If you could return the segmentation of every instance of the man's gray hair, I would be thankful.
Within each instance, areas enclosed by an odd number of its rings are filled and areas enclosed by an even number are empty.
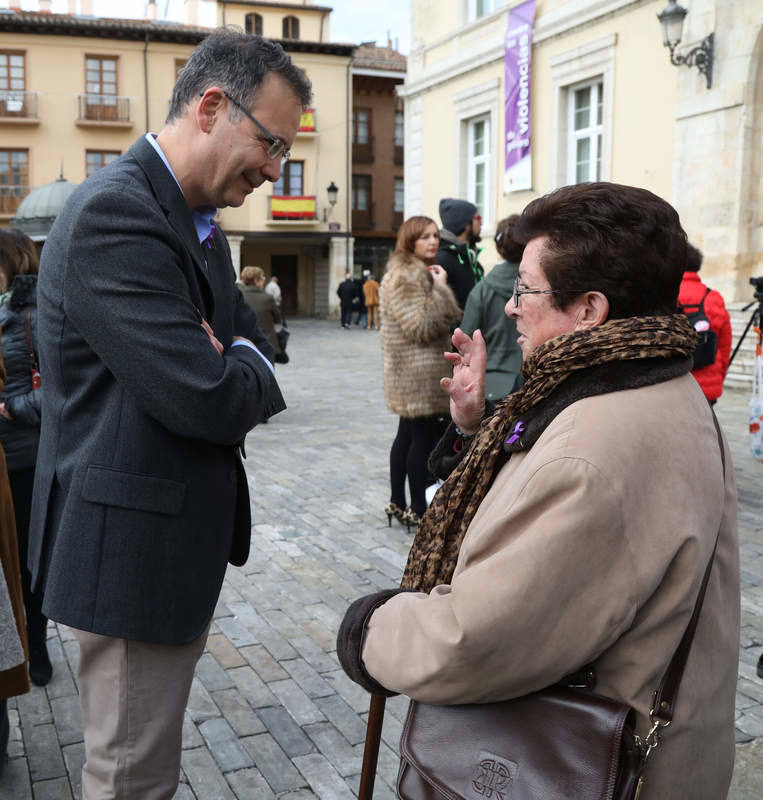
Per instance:
[[[209,87],[218,86],[226,91],[238,102],[247,109],[252,108],[256,93],[268,73],[276,73],[290,86],[303,108],[309,107],[312,99],[312,87],[303,70],[296,66],[281,45],[260,36],[245,33],[234,27],[219,28],[204,39],[192,53],[179,75],[174,87],[167,122],[171,122],[183,114],[188,105]],[[239,116],[239,110],[233,106],[230,113],[232,120]]]

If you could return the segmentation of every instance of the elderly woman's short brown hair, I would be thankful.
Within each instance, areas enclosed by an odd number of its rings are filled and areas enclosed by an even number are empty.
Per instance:
[[[258,281],[264,281],[265,277],[265,273],[263,269],[257,266],[247,266],[241,270],[241,280],[246,285],[251,285]]]
[[[525,208],[514,229],[514,237],[525,244],[535,237],[546,236],[548,240],[541,257],[541,266],[552,289],[559,293],[551,296],[555,306],[564,309],[583,291],[599,291],[608,298],[610,319],[675,313],[679,288],[687,260],[687,236],[681,226],[678,213],[669,203],[646,189],[604,182],[565,186],[533,201]]]

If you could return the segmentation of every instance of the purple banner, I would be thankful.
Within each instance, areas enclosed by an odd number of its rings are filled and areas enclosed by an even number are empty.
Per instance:
[[[530,76],[533,20],[535,12],[536,0],[528,0],[510,10],[505,40],[505,158],[504,193],[530,189],[532,185],[530,124]]]

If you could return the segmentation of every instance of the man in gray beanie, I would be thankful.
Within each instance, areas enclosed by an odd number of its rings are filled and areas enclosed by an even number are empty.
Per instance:
[[[462,310],[472,287],[484,277],[484,270],[478,260],[478,251],[473,250],[480,238],[481,222],[477,207],[471,202],[453,198],[445,198],[440,201],[439,212],[443,226],[440,232],[440,244],[436,257],[436,263],[444,268],[448,275],[448,282]]]

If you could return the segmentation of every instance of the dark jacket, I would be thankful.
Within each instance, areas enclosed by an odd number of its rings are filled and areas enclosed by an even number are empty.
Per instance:
[[[7,374],[5,388],[0,396],[13,420],[0,416],[0,441],[5,452],[8,471],[28,469],[34,466],[38,448],[42,389],[32,390],[32,368],[27,342],[27,312],[31,311],[29,321],[34,351],[37,352],[37,340],[36,275],[19,275],[14,278],[8,301],[0,309],[0,328],[2,332],[2,352]]]
[[[474,253],[468,248],[467,244],[459,239],[446,229],[441,229],[440,234],[440,243],[434,262],[444,268],[448,275],[448,284],[452,289],[457,301],[462,309],[465,307],[467,298],[474,285],[480,281],[484,275],[484,270]]]
[[[0,645],[0,700],[27,692],[30,688],[26,662],[27,656],[27,631],[25,622],[23,598],[13,503],[2,447],[0,445],[0,579]],[[0,356],[0,392],[3,386],[5,375],[2,358]],[[1,751],[0,758],[5,758],[5,752]]]
[[[353,299],[357,297],[358,288],[353,279],[345,279],[339,286],[337,289],[337,294],[343,307],[348,307],[353,305]]]
[[[275,324],[281,322],[281,314],[272,295],[255,285],[243,285],[240,289],[247,303],[256,313],[259,326],[276,354],[281,354],[281,348],[276,333]]]
[[[518,263],[503,261],[495,266],[472,290],[468,297],[462,321],[460,326],[464,332],[471,336],[475,330],[480,329],[486,342],[487,352],[486,397],[493,402],[516,390],[522,364],[522,353],[517,341],[516,322],[505,314],[506,304],[513,294],[513,286],[519,267]]]
[[[274,354],[238,289],[227,240],[219,228],[214,229],[210,247],[201,247],[190,211],[178,185],[150,143],[142,136],[126,153],[76,188],[56,219],[43,250],[38,285],[39,342],[44,385],[41,432],[30,527],[29,561],[35,589],[44,594],[43,613],[52,619],[86,631],[114,637],[169,644],[187,643],[201,635],[212,617],[228,562],[240,565],[247,560],[251,535],[248,483],[238,450],[249,429],[285,407],[271,368],[259,354],[245,345],[231,346],[235,334],[251,340],[269,360]],[[220,356],[202,326],[206,319],[224,348]]]

